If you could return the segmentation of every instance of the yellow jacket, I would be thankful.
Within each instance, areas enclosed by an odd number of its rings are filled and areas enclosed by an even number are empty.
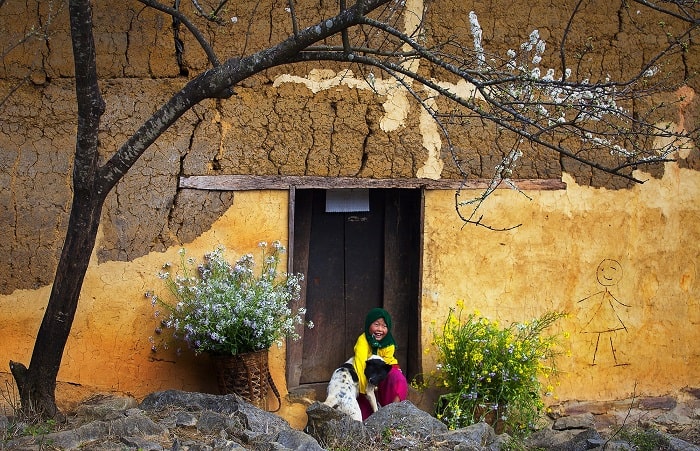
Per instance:
[[[357,373],[359,380],[359,393],[366,393],[367,379],[364,373],[367,359],[372,355],[372,350],[368,342],[364,333],[358,337],[358,338],[354,347],[354,367]],[[386,363],[393,365],[398,364],[397,360],[394,356],[395,348],[394,344],[377,350],[377,355],[383,358]]]

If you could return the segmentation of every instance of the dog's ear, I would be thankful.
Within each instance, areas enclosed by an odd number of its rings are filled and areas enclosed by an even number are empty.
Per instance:
[[[357,383],[359,380],[358,376],[353,365],[348,363],[345,363],[340,367],[345,369],[350,375],[354,383]]]

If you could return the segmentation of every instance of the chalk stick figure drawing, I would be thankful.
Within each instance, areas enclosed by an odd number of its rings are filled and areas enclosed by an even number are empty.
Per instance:
[[[610,288],[618,283],[622,278],[623,272],[620,263],[611,259],[604,259],[598,266],[596,272],[597,282],[605,288],[580,300],[577,302],[590,304],[590,314],[589,318],[582,328],[582,333],[595,335],[595,350],[593,356],[592,365],[596,365],[601,338],[609,343],[612,356],[616,366],[628,365],[628,363],[622,363],[618,362],[613,338],[617,331],[628,331],[618,312],[619,306],[631,307],[621,302],[611,293]]]

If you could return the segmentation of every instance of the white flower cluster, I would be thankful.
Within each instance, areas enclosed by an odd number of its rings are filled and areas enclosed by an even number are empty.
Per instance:
[[[193,259],[185,260],[185,250],[181,250],[181,272],[172,277],[169,264],[164,265],[164,270],[159,275],[165,282],[177,302],[173,305],[154,295],[151,302],[165,307],[171,315],[162,322],[167,327],[173,329],[175,337],[185,340],[197,353],[204,351],[221,354],[236,354],[267,349],[274,343],[280,345],[286,336],[297,340],[296,326],[304,323],[305,310],[301,308],[294,311],[288,306],[300,297],[302,274],[277,273],[280,255],[286,251],[279,241],[274,241],[270,247],[264,242],[259,243],[262,253],[262,266],[257,276],[253,254],[245,254],[232,266],[224,257],[224,247],[220,246],[205,255],[204,262],[195,268]],[[307,321],[308,328],[314,326]]]
[[[567,67],[561,77],[555,79],[555,70],[550,68],[543,72],[539,65],[546,48],[546,42],[540,38],[538,30],[533,30],[526,41],[520,45],[520,54],[512,49],[508,50],[505,66],[512,75],[510,83],[500,84],[489,93],[502,99],[504,104],[509,105],[518,112],[533,110],[542,118],[548,119],[550,124],[574,120],[578,121],[599,120],[605,115],[618,116],[626,114],[626,110],[616,104],[617,95],[615,87],[608,78],[602,83],[591,83],[588,79],[574,83],[567,82],[571,75],[571,69]],[[499,71],[499,68],[489,66],[484,55],[484,49],[481,43],[482,33],[476,14],[470,12],[471,31],[473,36],[475,53],[485,69],[489,71]],[[566,114],[576,114],[575,118],[567,118]]]
[[[530,128],[533,135],[560,132],[579,141],[582,148],[605,149],[612,155],[631,160],[644,161],[649,158],[661,159],[678,150],[679,141],[675,140],[661,148],[643,152],[625,147],[624,135],[603,130],[622,130],[632,122],[631,113],[617,103],[621,95],[616,84],[608,77],[596,83],[588,79],[570,82],[572,71],[568,66],[558,78],[554,69],[540,67],[546,47],[545,41],[541,39],[538,30],[532,31],[526,41],[521,44],[519,50],[509,49],[503,59],[495,56],[487,58],[482,43],[482,31],[476,15],[472,10],[469,15],[474,50],[479,68],[490,87],[485,91],[498,107],[495,112],[509,120],[515,119],[525,128]],[[502,175],[509,175],[518,155],[510,152],[496,168],[496,180],[508,180]],[[644,72],[643,77],[652,77],[657,74],[659,68],[653,67]],[[494,73],[502,81],[488,80]],[[651,133],[663,134],[666,130],[656,130]]]

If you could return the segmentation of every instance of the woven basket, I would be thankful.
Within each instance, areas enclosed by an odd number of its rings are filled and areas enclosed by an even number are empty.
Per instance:
[[[234,355],[211,355],[216,369],[219,389],[222,394],[228,394],[235,393],[257,407],[266,409],[268,384],[270,380],[268,361],[268,350],[263,350]]]

